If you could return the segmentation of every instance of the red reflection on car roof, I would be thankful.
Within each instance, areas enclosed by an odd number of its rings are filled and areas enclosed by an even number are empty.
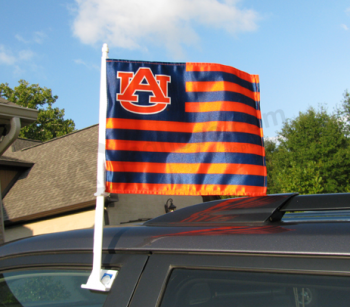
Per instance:
[[[287,228],[279,226],[269,225],[265,225],[261,226],[239,226],[219,227],[202,229],[186,231],[182,231],[177,233],[166,234],[152,237],[155,238],[165,237],[182,236],[210,236],[221,235],[244,234],[274,234],[286,232],[293,231],[294,229]]]
[[[271,197],[255,197],[253,198],[240,198],[230,199],[219,203],[207,209],[197,212],[182,220],[179,222],[207,222],[216,221],[216,222],[232,220],[238,215],[232,212],[231,216],[224,212],[231,211],[236,209],[257,208],[266,206],[271,205]],[[280,201],[282,199],[286,198],[286,196],[274,196],[274,202]],[[223,214],[219,215],[221,211]]]

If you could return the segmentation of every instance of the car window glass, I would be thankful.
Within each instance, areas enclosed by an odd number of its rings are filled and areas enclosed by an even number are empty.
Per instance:
[[[81,288],[81,284],[86,283],[91,271],[87,270],[28,270],[24,271],[13,271],[0,274],[0,307],[12,307],[47,306],[88,306],[95,307],[102,306],[106,298],[107,293],[101,292],[93,292],[89,290]]]
[[[350,277],[301,275],[293,274],[261,273],[229,271],[174,269],[167,284],[165,292],[161,303],[161,307],[262,307],[311,307],[315,306],[319,307],[348,306],[350,299]]]

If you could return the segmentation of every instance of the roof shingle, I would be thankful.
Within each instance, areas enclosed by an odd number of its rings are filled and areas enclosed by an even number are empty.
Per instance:
[[[27,216],[36,216],[40,214],[49,214],[63,208],[71,208],[82,203],[88,204],[95,200],[94,194],[96,190],[96,175],[98,135],[98,124],[90,127],[77,131],[62,137],[15,152],[7,151],[4,158],[13,158],[34,163],[34,166],[29,170],[23,173],[18,180],[7,194],[3,200],[5,212],[4,221],[17,221]]]

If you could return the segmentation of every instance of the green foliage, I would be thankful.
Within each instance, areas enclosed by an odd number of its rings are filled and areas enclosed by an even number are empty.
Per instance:
[[[344,126],[344,132],[347,137],[349,137],[350,135],[350,93],[347,91],[346,90],[343,96],[343,99],[341,107],[336,111],[337,115],[340,119]]]
[[[293,161],[290,163],[290,167],[282,169],[281,171],[276,174],[276,181],[279,189],[281,193],[299,192],[301,194],[313,194],[322,193],[324,190],[323,183],[323,179],[320,175],[320,165],[313,161],[309,161],[302,167],[298,165]]]
[[[23,138],[27,138],[45,141],[57,137],[62,136],[75,130],[75,126],[74,121],[70,119],[64,119],[64,109],[54,108],[53,105],[59,97],[57,95],[53,96],[51,89],[43,88],[36,84],[29,85],[29,83],[24,80],[20,80],[18,86],[13,89],[8,86],[8,83],[4,83],[0,84],[0,96],[8,100],[21,106],[39,110],[38,118],[36,122],[26,127],[22,128],[19,136]]]
[[[350,115],[350,98],[347,93],[347,101],[343,104],[342,109],[333,114],[328,114],[322,107],[318,110],[311,108],[304,113],[300,112],[298,117],[292,120],[287,120],[278,136],[280,141],[280,145],[265,144],[268,175],[268,193],[298,192],[302,194],[331,193],[344,192],[349,191],[350,173],[350,146],[347,130],[347,123],[343,120],[346,113]]]
[[[275,185],[274,182],[275,180],[274,175],[273,177],[275,167],[273,161],[277,147],[276,143],[270,140],[265,140],[264,143],[265,150],[265,154],[267,173],[267,178],[268,188],[269,186],[273,186]]]

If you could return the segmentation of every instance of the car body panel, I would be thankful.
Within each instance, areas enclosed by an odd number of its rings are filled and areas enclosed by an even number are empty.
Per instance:
[[[182,254],[158,253],[151,256],[149,261],[138,286],[138,290],[135,294],[131,303],[130,307],[136,307],[140,306],[147,307],[151,307],[159,305],[170,274],[172,270],[177,268],[194,269],[219,270],[231,270],[251,272],[268,272],[279,273],[304,274],[337,275],[350,276],[349,267],[350,261],[350,257],[340,257],[336,258],[324,257],[315,257],[275,256],[257,255],[253,256],[248,254],[235,255],[229,254],[224,255],[220,254],[211,255],[199,254],[194,255]],[[149,289],[152,284],[152,291]]]
[[[103,306],[132,307],[151,307],[160,306],[164,292],[175,269],[187,270],[209,270],[247,272],[296,275],[323,276],[350,278],[350,252],[349,241],[350,229],[348,204],[349,194],[339,196],[343,204],[337,204],[336,219],[334,214],[323,213],[321,209],[329,209],[333,200],[338,198],[334,195],[328,196],[321,202],[322,197],[301,197],[289,194],[271,198],[272,202],[259,198],[260,204],[250,200],[218,201],[203,205],[204,214],[200,210],[201,205],[154,219],[136,227],[105,227],[103,237],[102,268],[118,270],[118,274]],[[93,229],[78,230],[35,236],[7,243],[0,247],[0,272],[9,272],[17,270],[61,268],[68,269],[91,269],[93,258]],[[314,202],[309,208],[320,210],[311,214],[294,213],[281,220],[285,212],[282,206],[300,208],[300,200]],[[239,204],[249,204],[250,208],[242,208]],[[300,291],[308,293],[309,289],[302,287]],[[236,214],[243,214],[243,218],[236,218]],[[298,286],[293,285],[291,289],[299,290]]]
[[[106,227],[104,231],[103,250],[124,251],[141,251],[145,252],[154,251],[211,252],[232,252],[286,254],[291,254],[350,255],[349,238],[350,224],[345,222],[314,222],[312,223],[275,223],[260,225],[239,225],[220,227],[148,227],[144,226],[138,227]],[[91,251],[93,246],[93,229],[74,231],[36,236],[5,244],[0,248],[0,257],[23,253],[31,253],[68,251]]]
[[[143,269],[148,259],[148,254],[142,253],[137,254],[119,253],[104,253],[102,259],[102,266],[118,270],[118,277],[115,281],[109,294],[103,306],[111,306],[117,306],[124,307],[128,305]],[[0,271],[5,272],[24,269],[50,269],[54,268],[77,269],[91,269],[92,259],[92,252],[66,252],[44,253],[13,255],[0,260]]]

